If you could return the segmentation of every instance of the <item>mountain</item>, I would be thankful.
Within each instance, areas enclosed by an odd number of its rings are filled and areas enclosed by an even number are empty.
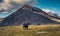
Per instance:
[[[38,8],[27,5],[25,5],[23,6],[10,15],[3,20],[1,24],[0,22],[0,26],[13,26],[20,25],[27,22],[33,24],[60,24],[60,22],[57,22],[51,19],[54,17],[52,17],[40,9]]]
[[[59,16],[55,13],[47,13],[52,17],[60,20]]]

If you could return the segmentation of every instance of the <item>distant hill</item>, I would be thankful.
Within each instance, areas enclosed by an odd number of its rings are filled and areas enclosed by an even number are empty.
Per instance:
[[[52,19],[55,18],[56,20],[56,18],[49,15],[40,9],[38,8],[27,5],[25,5],[23,6],[10,15],[6,18],[4,19],[0,25],[1,26],[13,26],[20,25],[27,22],[33,24],[60,24],[60,22],[57,22]]]

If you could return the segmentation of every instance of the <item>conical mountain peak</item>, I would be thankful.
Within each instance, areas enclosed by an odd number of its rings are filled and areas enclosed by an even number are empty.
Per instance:
[[[13,13],[4,19],[0,25],[1,26],[15,26],[13,25],[17,26],[15,25],[20,25],[26,22],[28,22],[32,24],[52,24],[59,23],[52,20],[51,21],[51,17],[46,13],[40,9],[38,8],[27,5],[25,5],[23,6]]]

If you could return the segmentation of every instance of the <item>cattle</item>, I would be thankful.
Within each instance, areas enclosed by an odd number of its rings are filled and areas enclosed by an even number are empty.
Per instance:
[[[24,29],[27,30],[28,30],[28,25],[29,27],[30,23],[24,23],[23,26]]]

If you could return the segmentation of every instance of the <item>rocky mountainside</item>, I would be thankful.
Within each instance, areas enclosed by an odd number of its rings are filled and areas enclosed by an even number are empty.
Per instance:
[[[6,18],[4,18],[6,19],[1,22],[3,23],[0,23],[0,26],[13,26],[20,25],[27,22],[33,24],[60,24],[60,22],[57,22],[51,19],[55,17],[52,17],[40,9],[38,8],[27,5],[25,5],[23,6],[13,13]]]

